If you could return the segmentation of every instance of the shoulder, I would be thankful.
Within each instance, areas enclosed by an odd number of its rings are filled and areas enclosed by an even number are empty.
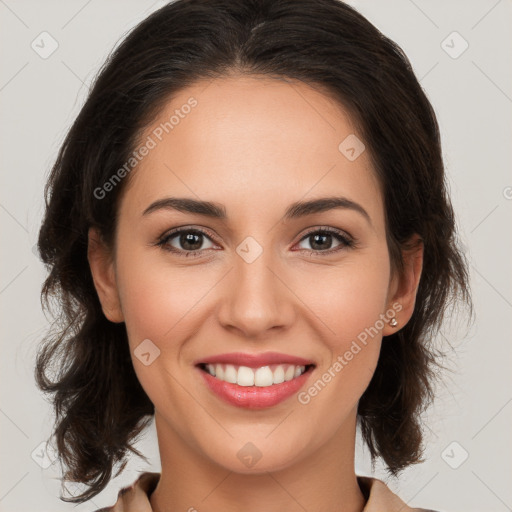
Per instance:
[[[109,507],[105,507],[97,510],[94,512],[152,512],[149,499],[150,495],[156,487],[160,477],[160,473],[148,472],[144,472],[129,486],[123,488],[119,491],[117,500],[115,504]]]
[[[430,509],[418,508],[411,508],[406,503],[390,490],[388,486],[382,481],[376,478],[358,476],[357,480],[367,500],[363,512],[381,512],[384,510],[387,512],[439,512]]]

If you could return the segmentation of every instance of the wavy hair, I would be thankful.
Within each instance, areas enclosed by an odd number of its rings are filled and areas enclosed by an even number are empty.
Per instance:
[[[467,266],[463,253],[458,249],[454,215],[447,191],[438,125],[434,111],[402,50],[355,9],[337,0],[176,0],[153,13],[134,28],[108,58],[95,79],[88,96],[61,147],[46,184],[44,216],[37,245],[48,272],[41,294],[42,307],[56,306],[55,321],[41,345],[36,358],[35,377],[39,388],[50,395],[56,417],[53,435],[61,461],[67,466],[63,479],[86,484],[87,492],[61,500],[80,503],[93,497],[106,487],[117,463],[121,472],[130,451],[142,457],[133,444],[150,421],[155,409],[137,379],[130,356],[125,325],[112,323],[105,318],[94,286],[87,258],[88,229],[95,225],[108,245],[114,244],[119,200],[129,176],[112,189],[107,199],[98,199],[95,193],[127,161],[145,127],[174,94],[201,79],[213,79],[236,73],[299,81],[320,88],[348,109],[367,147],[383,193],[391,267],[401,270],[401,252],[414,234],[419,235],[424,249],[424,262],[414,313],[405,327],[384,339],[376,371],[358,406],[358,420],[373,461],[380,456],[393,475],[421,459],[423,445],[420,416],[432,399],[437,356],[431,341],[449,305],[459,298],[470,305]]]

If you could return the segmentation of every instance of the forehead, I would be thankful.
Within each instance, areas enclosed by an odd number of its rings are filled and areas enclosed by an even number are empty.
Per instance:
[[[361,150],[354,122],[341,104],[326,94],[301,82],[249,76],[237,76],[199,82],[181,90],[168,101],[140,138],[140,145],[150,140],[152,148],[137,166],[131,177],[127,192],[131,203],[141,210],[151,201],[165,195],[196,197],[226,204],[229,215],[228,197],[233,206],[243,204],[255,207],[284,205],[308,196],[343,195],[363,203],[377,217],[382,207],[379,185],[371,166],[368,150],[363,151],[355,160],[347,158],[344,141],[355,142],[357,151]]]

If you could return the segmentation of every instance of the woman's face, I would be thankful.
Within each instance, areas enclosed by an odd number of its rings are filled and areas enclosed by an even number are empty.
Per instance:
[[[399,311],[396,280],[391,279],[382,196],[368,156],[348,116],[335,101],[304,84],[252,77],[232,77],[197,83],[176,95],[139,140],[148,149],[133,171],[120,203],[112,287],[94,276],[105,313],[113,321],[125,321],[135,372],[156,409],[157,427],[177,439],[192,452],[230,470],[239,472],[268,471],[287,467],[334,443],[353,442],[357,403],[369,383],[377,363],[382,336],[393,332],[387,321]],[[328,208],[315,206],[315,200],[335,199]],[[182,235],[170,232],[179,228]]]

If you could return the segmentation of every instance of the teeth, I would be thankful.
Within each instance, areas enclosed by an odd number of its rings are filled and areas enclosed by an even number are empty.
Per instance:
[[[233,383],[236,384],[237,382],[237,371],[233,365],[226,365],[224,373],[224,378],[223,380],[229,383]]]
[[[254,369],[243,366],[236,367],[233,365],[213,364],[207,364],[206,369],[209,374],[223,381],[246,387],[252,386],[261,387],[267,387],[275,384],[279,384],[297,378],[305,372],[305,366],[287,365],[279,365],[265,366]]]
[[[238,385],[243,386],[253,386],[255,379],[255,374],[252,369],[247,367],[242,366],[238,368],[237,381]]]
[[[270,368],[267,366],[265,367],[261,367],[257,369],[255,373],[251,370],[251,373],[254,373],[254,385],[261,387],[271,386],[273,383],[273,374]]]
[[[275,370],[273,376],[273,384],[277,384],[281,383],[285,381],[285,373],[282,365],[279,365]]]
[[[295,371],[295,367],[293,366],[289,366],[286,371],[285,374],[285,381],[289,381],[293,379],[294,377]]]

